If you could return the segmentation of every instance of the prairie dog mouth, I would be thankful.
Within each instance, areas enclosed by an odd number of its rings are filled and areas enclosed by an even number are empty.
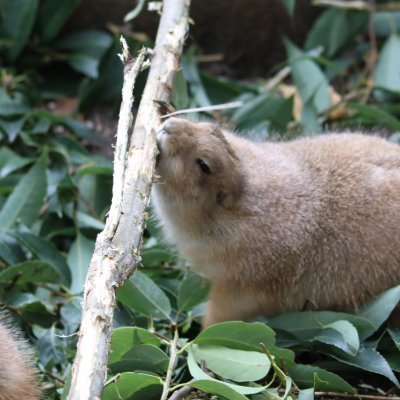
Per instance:
[[[157,133],[157,135],[156,139],[158,152],[156,159],[156,163],[158,162],[163,152],[164,141],[166,140],[166,137],[168,134],[163,127],[163,124]]]

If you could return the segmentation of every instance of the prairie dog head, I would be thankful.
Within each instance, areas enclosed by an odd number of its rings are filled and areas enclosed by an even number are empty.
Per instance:
[[[216,125],[204,122],[200,123],[193,123],[184,119],[170,118],[161,126],[157,136],[157,140],[160,153],[157,160],[156,171],[161,178],[160,190],[183,201],[198,202],[202,205],[211,207],[217,205],[227,208],[233,207],[242,190],[243,182],[239,160],[224,134]]]

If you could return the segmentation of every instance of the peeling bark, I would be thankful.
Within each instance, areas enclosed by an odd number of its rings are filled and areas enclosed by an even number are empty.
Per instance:
[[[123,101],[121,106],[114,163],[113,199],[105,228],[98,236],[85,285],[82,316],[77,353],[73,366],[71,388],[67,400],[95,400],[100,399],[107,372],[107,358],[110,345],[112,321],[115,304],[115,289],[122,284],[135,270],[140,259],[139,251],[146,218],[145,210],[148,204],[156,157],[156,132],[161,122],[155,100],[169,102],[174,78],[178,68],[184,42],[188,28],[188,11],[191,0],[164,0],[162,13],[147,82],[142,98],[129,144],[128,143],[128,131],[132,119],[131,110],[133,99],[132,91],[136,76],[145,64],[145,50],[141,51],[136,60],[132,60],[125,51],[122,57],[124,65]]]

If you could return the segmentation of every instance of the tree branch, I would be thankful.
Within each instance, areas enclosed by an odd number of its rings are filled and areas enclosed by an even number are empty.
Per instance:
[[[125,48],[123,52],[124,72],[123,101],[121,106],[114,166],[113,200],[105,228],[98,236],[93,256],[90,264],[85,286],[82,316],[77,353],[73,366],[71,387],[68,400],[99,400],[107,372],[107,359],[111,337],[111,328],[115,302],[115,288],[121,285],[134,272],[140,259],[139,252],[145,220],[145,211],[148,204],[157,150],[155,134],[160,124],[160,118],[155,100],[169,102],[174,78],[178,68],[184,40],[188,29],[188,11],[190,0],[164,0],[163,9],[147,83],[145,88],[128,149],[128,132],[132,118],[131,112],[133,87],[136,76],[143,67],[145,51],[140,52],[135,62],[130,58]]]

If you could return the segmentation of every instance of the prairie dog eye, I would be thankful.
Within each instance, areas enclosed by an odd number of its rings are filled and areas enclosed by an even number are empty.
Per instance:
[[[196,160],[202,172],[206,174],[211,174],[211,171],[209,167],[203,160],[199,159]]]

